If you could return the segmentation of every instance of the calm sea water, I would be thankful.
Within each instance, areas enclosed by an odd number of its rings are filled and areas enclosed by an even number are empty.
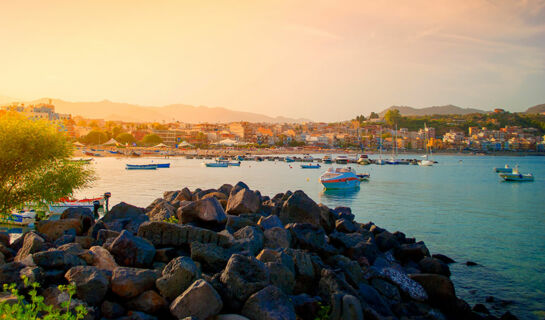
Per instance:
[[[358,172],[370,172],[371,180],[363,184],[357,192],[324,192],[317,178],[324,170],[300,169],[298,163],[287,164],[283,162],[243,162],[241,167],[209,168],[202,166],[202,160],[172,159],[129,159],[101,158],[94,162],[99,178],[90,189],[79,191],[77,196],[97,196],[109,190],[112,194],[111,204],[122,201],[145,207],[168,190],[177,190],[183,188],[218,188],[221,184],[241,181],[269,196],[288,190],[303,190],[316,201],[332,207],[349,205],[359,222],[371,221],[393,232],[399,230],[426,243],[432,253],[444,253],[459,262],[451,266],[457,294],[471,304],[484,302],[487,295],[513,302],[504,309],[492,311],[498,313],[509,310],[523,319],[545,319],[545,157],[509,157],[433,156],[440,163],[432,167],[404,166],[355,166]],[[535,182],[515,183],[502,182],[492,168],[506,165],[519,165],[522,172],[532,172],[536,178]],[[151,162],[171,162],[171,168],[154,171],[128,171],[124,169],[126,163],[138,164]],[[467,259],[479,263],[478,267],[466,267]]]

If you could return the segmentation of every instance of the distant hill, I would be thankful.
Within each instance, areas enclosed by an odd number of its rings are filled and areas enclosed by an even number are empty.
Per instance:
[[[254,122],[285,123],[296,123],[307,122],[310,120],[304,119],[296,119],[284,117],[273,117],[256,113],[236,111],[218,107],[195,106],[180,104],[176,104],[158,107],[121,103],[105,100],[97,102],[72,102],[56,99],[43,98],[37,100],[25,102],[26,104],[49,103],[49,99],[55,107],[56,112],[63,113],[68,113],[74,116],[81,116],[86,118],[123,121],[132,122],[163,122],[161,121],[171,122],[178,121],[188,123],[224,123],[241,121]],[[7,100],[4,104],[11,102]]]
[[[542,104],[538,105],[531,107],[527,109],[526,113],[531,114],[535,114],[544,113],[545,111],[545,104]]]
[[[13,102],[18,101],[18,100],[14,98],[1,95],[0,96],[0,105],[8,104]]]
[[[383,117],[389,109],[398,109],[403,116],[416,116],[433,115],[435,114],[440,115],[453,114],[462,115],[474,113],[485,113],[486,111],[470,108],[462,108],[457,106],[451,105],[447,105],[443,106],[435,106],[424,108],[415,108],[408,106],[392,106],[386,109],[379,113],[379,116]]]

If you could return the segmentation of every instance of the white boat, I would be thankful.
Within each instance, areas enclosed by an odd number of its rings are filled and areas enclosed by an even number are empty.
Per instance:
[[[324,155],[323,159],[322,157],[322,162],[326,164],[331,164],[333,161],[331,155]]]
[[[494,168],[495,172],[500,173],[512,173],[513,169],[508,166],[510,165],[506,164],[503,168],[501,167]]]
[[[429,160],[428,157],[428,150],[429,150],[431,154],[431,150],[428,146],[428,139],[429,141],[428,134],[428,130],[426,124],[425,125],[425,136],[426,150],[426,154],[423,156],[422,156],[424,159],[418,162],[418,165],[421,166],[432,166],[434,163],[434,161]]]
[[[208,163],[204,163],[206,167],[223,167],[221,168],[227,167],[229,166],[228,162],[212,162]]]
[[[56,202],[48,204],[49,213],[53,215],[58,214],[62,214],[66,209],[71,208],[87,208],[94,212],[95,202],[102,208],[104,208],[105,198],[103,197],[97,197],[98,198],[73,199],[67,198],[63,198]]]
[[[354,170],[350,167],[339,168],[335,168],[331,167],[324,173],[320,177],[320,181],[325,189],[351,189],[358,188],[360,184],[360,179]]]
[[[347,164],[348,162],[348,157],[345,155],[340,155],[335,158],[335,163],[340,164]]]
[[[304,155],[302,161],[303,162],[313,162],[314,160],[314,158],[312,156],[308,155]]]
[[[363,154],[358,158],[357,163],[361,165],[367,165],[371,162],[370,161],[367,155]]]
[[[4,224],[22,226],[28,226],[34,224],[36,216],[36,212],[33,210],[29,210],[31,211],[23,211],[15,213],[8,214],[4,216],[0,216],[0,224]]]
[[[520,173],[518,169],[518,165],[516,167],[512,169],[512,172],[499,173],[499,176],[505,180],[506,181],[534,181],[534,176],[530,173]]]

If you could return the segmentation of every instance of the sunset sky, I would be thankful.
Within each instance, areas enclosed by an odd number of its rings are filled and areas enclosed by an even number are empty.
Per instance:
[[[502,107],[515,112],[545,101],[545,1],[494,1],[490,0],[422,1],[318,1],[275,0],[269,1],[146,1],[96,0],[90,1],[0,1],[0,95],[24,99],[51,97],[74,101],[96,101],[105,99],[146,105],[187,104],[225,107],[236,110],[328,121],[341,120],[383,109],[391,105],[407,105],[418,107],[449,104],[486,109]]]

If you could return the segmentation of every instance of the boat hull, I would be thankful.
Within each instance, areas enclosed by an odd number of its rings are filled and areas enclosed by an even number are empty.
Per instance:
[[[157,168],[170,168],[170,163],[160,163],[162,164],[157,164]]]
[[[126,164],[126,170],[156,170],[158,167],[159,166],[155,164],[151,165],[134,165]]]
[[[219,167],[224,168],[228,167],[228,163],[205,163],[205,166],[208,167]]]
[[[322,167],[319,165],[301,165],[301,168],[304,169],[318,169]]]
[[[427,160],[423,160],[417,163],[419,164],[417,165],[422,166],[431,166],[435,163],[433,161]]]
[[[520,182],[529,181],[534,181],[534,179],[533,175],[529,174],[525,174],[505,173],[501,173],[499,176],[506,181],[522,181]]]
[[[352,189],[357,188],[360,186],[360,182],[361,182],[358,178],[355,178],[351,179],[339,179],[336,181],[321,181],[321,182],[325,189],[329,190],[348,189]]]

